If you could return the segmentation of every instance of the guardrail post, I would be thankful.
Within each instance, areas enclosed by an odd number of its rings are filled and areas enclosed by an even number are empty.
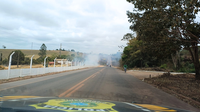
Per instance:
[[[46,64],[46,60],[48,56],[46,58],[45,56],[44,63],[44,75],[46,72],[45,73]]]
[[[8,71],[8,75],[7,79],[9,79],[10,73],[11,64],[12,60],[12,55],[16,52],[14,52],[10,55],[9,60],[9,64]]]
[[[32,72],[32,60],[34,56],[34,54],[31,58],[30,65],[30,76]]]
[[[44,68],[46,68],[46,60],[48,56],[46,58],[45,56],[44,63]]]
[[[54,72],[56,72],[55,65],[57,57],[54,59]]]

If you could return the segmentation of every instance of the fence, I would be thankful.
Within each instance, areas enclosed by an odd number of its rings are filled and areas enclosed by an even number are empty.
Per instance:
[[[11,69],[10,72],[7,70],[0,70],[0,79],[6,79],[18,77],[28,76],[35,75],[44,74],[48,73],[59,72],[68,70],[72,70],[77,69],[89,67],[90,66],[71,66],[69,67],[54,67],[42,68],[22,69]]]

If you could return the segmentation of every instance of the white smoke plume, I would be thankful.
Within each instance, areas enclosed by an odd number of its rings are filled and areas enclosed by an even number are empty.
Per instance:
[[[100,64],[98,64],[99,62],[99,55],[95,54],[87,54],[87,56],[85,58],[85,65],[88,66],[96,66]]]

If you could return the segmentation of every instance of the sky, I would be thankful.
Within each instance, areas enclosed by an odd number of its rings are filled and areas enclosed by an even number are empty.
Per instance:
[[[129,3],[125,0],[0,0],[0,50],[4,44],[7,49],[40,49],[40,47],[44,42],[47,47],[47,50],[55,50],[60,48],[60,44],[62,43],[62,49],[69,50],[73,49],[76,51],[86,53],[96,53],[113,54],[119,51],[124,51],[120,48],[118,46],[124,45],[125,47],[126,42],[121,40],[126,33],[132,33],[129,29],[130,24],[126,15],[126,11],[130,11],[133,9],[133,5]]]

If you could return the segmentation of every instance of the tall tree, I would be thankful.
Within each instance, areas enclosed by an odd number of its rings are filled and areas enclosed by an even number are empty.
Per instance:
[[[43,43],[40,48],[40,52],[37,54],[41,57],[39,58],[44,58],[46,56],[46,52],[47,48],[45,44]]]
[[[12,65],[17,65],[18,68],[18,65],[22,64],[23,60],[24,62],[25,57],[24,53],[20,50],[16,50],[13,52],[15,52],[12,57]],[[8,58],[9,60],[9,58],[13,51],[9,54]]]
[[[134,8],[133,12],[128,11],[127,13],[129,20],[132,24],[130,27],[131,30],[136,31],[137,31],[138,35],[140,35],[140,39],[144,41],[148,41],[151,44],[159,48],[165,44],[166,44],[170,45],[176,49],[182,47],[189,50],[194,64],[195,65],[196,79],[200,79],[200,69],[198,51],[198,46],[200,39],[200,25],[199,23],[195,21],[196,16],[199,11],[200,3],[198,0],[141,0],[126,0],[129,2],[133,4],[135,8]]]
[[[1,46],[5,49],[6,49],[6,46],[5,45]]]

